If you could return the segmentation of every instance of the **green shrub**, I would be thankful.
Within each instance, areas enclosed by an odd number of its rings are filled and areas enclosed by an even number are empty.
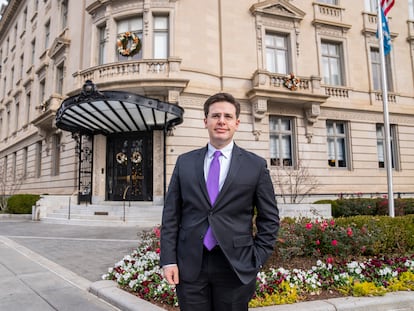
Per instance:
[[[405,216],[399,216],[392,218],[388,216],[358,216],[335,219],[337,226],[347,226],[352,224],[358,228],[366,228],[366,229],[370,236],[370,243],[373,255],[390,254],[406,254],[414,251],[414,215],[409,215]]]
[[[314,203],[330,203],[332,207],[332,216],[336,218],[341,217],[350,217],[360,215],[370,215],[374,216],[381,215],[389,215],[388,198],[364,198],[359,197],[355,198],[351,198],[345,199],[343,198],[335,200],[321,200]],[[401,216],[410,214],[414,214],[414,198],[399,198],[394,200],[394,212],[395,216]]]
[[[344,259],[352,257],[367,256],[377,256],[406,255],[414,252],[414,215],[402,216],[392,218],[388,216],[362,216],[344,217],[328,220],[320,220],[298,219],[296,222],[282,220],[277,243],[277,252],[285,261],[295,257],[309,257],[324,258],[331,256]]]
[[[8,199],[7,208],[7,212],[13,214],[31,214],[32,212],[32,206],[36,204],[36,202],[40,199],[40,195],[26,194],[18,194],[12,196]]]

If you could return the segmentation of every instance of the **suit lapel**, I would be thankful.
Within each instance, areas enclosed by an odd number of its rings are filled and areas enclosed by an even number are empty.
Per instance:
[[[207,147],[199,149],[196,160],[195,165],[195,169],[201,191],[203,194],[208,203],[210,204],[209,196],[208,193],[205,180],[204,171],[204,162],[207,150]]]
[[[231,159],[229,170],[226,178],[222,188],[220,191],[215,203],[216,206],[219,201],[220,201],[222,196],[228,191],[234,179],[235,179],[240,168],[242,155],[241,149],[235,144],[234,143]]]

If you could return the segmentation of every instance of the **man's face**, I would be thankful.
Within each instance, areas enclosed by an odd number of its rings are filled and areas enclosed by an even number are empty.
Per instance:
[[[236,116],[236,110],[235,106],[230,103],[223,101],[212,104],[209,108],[209,112],[207,116],[204,120],[205,126],[208,130],[209,135],[210,139],[210,143],[217,149],[221,149],[231,142],[240,122],[240,121]]]

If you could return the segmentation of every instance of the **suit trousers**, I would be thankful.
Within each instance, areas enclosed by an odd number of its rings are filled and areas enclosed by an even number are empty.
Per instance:
[[[181,311],[248,311],[248,303],[253,296],[255,291],[256,279],[247,284],[243,284],[236,275],[224,254],[219,247],[215,247],[211,252],[204,248],[201,273],[196,281],[190,282],[180,281],[176,288],[177,296]],[[180,267],[180,269],[185,269],[185,267]]]

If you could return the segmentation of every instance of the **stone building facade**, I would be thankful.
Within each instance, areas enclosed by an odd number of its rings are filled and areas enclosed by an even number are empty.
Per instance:
[[[12,0],[1,10],[0,31],[0,166],[3,194],[14,192],[72,196],[95,203],[124,200],[147,201],[161,205],[177,156],[182,153],[206,144],[208,136],[203,124],[203,104],[208,96],[221,91],[232,93],[241,103],[241,124],[235,138],[237,144],[266,158],[278,193],[292,194],[287,189],[281,190],[277,181],[287,174],[308,175],[300,184],[302,193],[311,189],[312,199],[324,195],[333,197],[341,193],[373,195],[387,193],[387,181],[380,53],[376,30],[376,1],[242,0],[195,1],[185,0]],[[414,10],[412,0],[397,1],[388,15],[393,47],[386,61],[394,192],[409,196],[414,194]],[[98,130],[90,133],[64,130],[55,119],[63,102],[80,94],[86,81],[92,81],[99,91],[124,92],[183,108],[182,120],[170,126],[125,128],[115,131]],[[117,41],[126,32],[131,32],[143,44],[138,54],[126,56],[119,55]],[[99,110],[87,112],[82,124],[94,124]],[[133,118],[147,118],[137,113]],[[127,115],[126,108],[120,115]]]

